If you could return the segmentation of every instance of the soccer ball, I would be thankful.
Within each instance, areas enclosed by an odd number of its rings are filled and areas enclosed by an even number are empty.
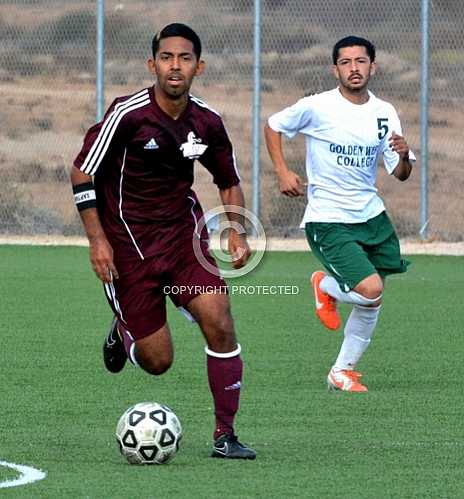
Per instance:
[[[116,429],[116,437],[122,455],[132,464],[164,464],[173,458],[179,447],[179,443],[182,437],[182,429],[179,419],[169,407],[153,402],[143,402],[135,405],[126,410],[119,420]]]

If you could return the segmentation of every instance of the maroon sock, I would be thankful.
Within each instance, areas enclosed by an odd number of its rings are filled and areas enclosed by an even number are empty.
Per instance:
[[[233,427],[234,419],[239,407],[240,390],[242,377],[243,364],[239,354],[240,350],[232,357],[225,358],[214,356],[214,352],[208,350],[207,361],[208,378],[211,391],[214,399],[216,422],[216,426],[213,438],[215,439],[222,434],[226,433],[229,434],[234,432]]]
[[[120,321],[118,321],[118,327],[119,333],[123,342],[126,353],[129,361],[133,364],[134,364],[134,360],[131,355],[131,348],[135,341],[132,336],[126,328],[122,325]]]

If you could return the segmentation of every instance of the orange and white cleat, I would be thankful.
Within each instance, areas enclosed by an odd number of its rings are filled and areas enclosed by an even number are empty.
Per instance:
[[[362,374],[353,370],[337,370],[332,368],[327,377],[328,389],[334,391],[336,390],[352,392],[368,392],[367,387],[359,382],[359,378],[363,375]]]
[[[321,290],[320,287],[320,283],[326,275],[323,271],[315,271],[311,277],[311,284],[313,288],[315,298],[316,310],[316,315],[325,327],[331,330],[337,330],[341,324],[341,320],[337,308],[337,300]]]

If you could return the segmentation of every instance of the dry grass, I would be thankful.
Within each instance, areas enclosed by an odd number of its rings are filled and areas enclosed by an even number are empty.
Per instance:
[[[77,224],[67,181],[67,171],[80,147],[85,129],[92,123],[94,114],[94,86],[87,84],[73,84],[37,78],[16,84],[2,83],[0,87],[5,105],[1,112],[3,125],[0,146],[0,166],[4,180],[2,191],[10,184],[21,187],[15,191],[21,202],[48,210],[63,221],[64,230],[75,230]],[[431,124],[430,157],[430,222],[431,236],[440,239],[461,240],[463,232],[463,220],[456,214],[462,211],[462,201],[458,195],[464,183],[460,170],[459,160],[462,155],[462,142],[460,136],[464,119],[458,109],[432,108],[430,112]],[[248,203],[251,199],[251,116],[252,94],[249,88],[223,84],[215,86],[202,84],[198,79],[193,93],[207,100],[210,105],[221,112],[236,149]],[[402,185],[379,169],[379,188],[403,236],[416,236],[419,228],[420,168],[417,168],[411,180]],[[300,217],[303,202],[281,198],[278,193],[271,165],[262,146],[262,219],[271,232],[292,235]],[[404,122],[405,130],[412,147],[419,156],[419,117],[417,105],[406,102],[395,102]],[[299,98],[298,89],[287,89],[284,95],[278,92],[263,93],[263,118]],[[195,187],[207,208],[218,204],[218,194],[210,187],[210,175],[198,163]],[[303,174],[304,144],[300,138],[285,145],[289,163]],[[133,88],[112,86],[106,96],[107,103],[113,98],[137,90]]]
[[[22,2],[0,2],[0,30],[5,39],[0,51],[5,63],[0,68],[0,89],[2,96],[0,143],[0,167],[4,180],[0,188],[0,222],[6,232],[28,214],[38,210],[43,218],[49,213],[57,232],[73,232],[78,225],[68,192],[67,176],[70,165],[94,116],[95,40],[94,36],[95,2],[88,1],[35,0]],[[342,11],[339,0],[314,1],[309,10],[305,1],[264,0],[262,49],[263,119],[307,93],[314,93],[334,86],[329,70],[329,48],[334,40],[363,26],[363,35],[377,41],[380,70],[373,82],[374,92],[393,103],[399,111],[409,143],[419,156],[419,29],[417,21],[417,1],[403,1],[401,19],[382,9],[359,10],[358,0],[347,0]],[[253,3],[249,1],[161,0],[157,2],[108,0],[105,4],[106,20],[106,102],[119,95],[129,94],[151,82],[143,67],[153,32],[168,23],[178,21],[189,23],[199,32],[206,48],[207,72],[195,84],[193,91],[222,113],[236,150],[248,204],[251,200],[251,127],[253,55]],[[461,46],[460,5],[434,5],[433,15],[446,25],[446,37],[442,36],[441,24],[432,24],[431,85],[429,176],[430,186],[430,237],[439,239],[462,240],[464,232],[462,213],[460,162],[464,154],[462,104],[464,92],[461,70],[462,55],[456,48]],[[285,199],[279,195],[266,151],[262,145],[261,156],[262,219],[270,233],[290,236],[295,234],[305,201]],[[402,236],[417,236],[419,230],[420,172],[419,166],[406,184],[400,184],[379,170],[379,187]],[[207,172],[198,165],[195,187],[206,207],[216,206],[218,199]],[[304,145],[301,138],[285,144],[289,165],[304,174]],[[24,227],[30,230],[30,219]]]

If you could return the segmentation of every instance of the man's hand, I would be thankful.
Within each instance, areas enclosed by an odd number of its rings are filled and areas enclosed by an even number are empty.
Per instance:
[[[232,264],[235,269],[243,267],[246,263],[251,255],[251,251],[246,239],[245,226],[245,221],[242,210],[244,207],[244,197],[240,185],[237,184],[229,188],[224,189],[220,189],[220,195],[223,206],[232,208],[232,210],[226,212],[230,225],[228,236],[228,249],[232,257]]]
[[[389,140],[391,149],[399,154],[402,160],[409,160],[409,146],[404,137],[397,134],[394,130]]]
[[[404,137],[397,134],[393,131],[391,136],[389,140],[391,149],[399,154],[400,158],[398,163],[393,172],[394,176],[401,181],[404,181],[408,179],[410,175],[412,170],[412,166],[409,160],[409,146]]]
[[[287,196],[292,197],[304,196],[304,187],[305,185],[300,176],[290,170],[286,170],[285,172],[280,173],[278,177],[279,181],[279,186],[280,192]]]
[[[282,134],[273,130],[267,123],[264,128],[264,133],[268,151],[278,178],[280,192],[289,197],[296,197],[303,196],[305,184],[299,176],[289,169],[286,162],[283,154],[282,141]]]
[[[234,268],[237,269],[242,268],[247,262],[251,254],[251,251],[246,238],[246,235],[237,233],[234,229],[230,229],[229,233],[228,246],[229,251],[233,259],[232,263]]]
[[[115,278],[116,280],[119,276],[113,261],[113,250],[104,234],[99,236],[89,239],[90,260],[94,271],[100,280],[105,283],[110,283]]]

